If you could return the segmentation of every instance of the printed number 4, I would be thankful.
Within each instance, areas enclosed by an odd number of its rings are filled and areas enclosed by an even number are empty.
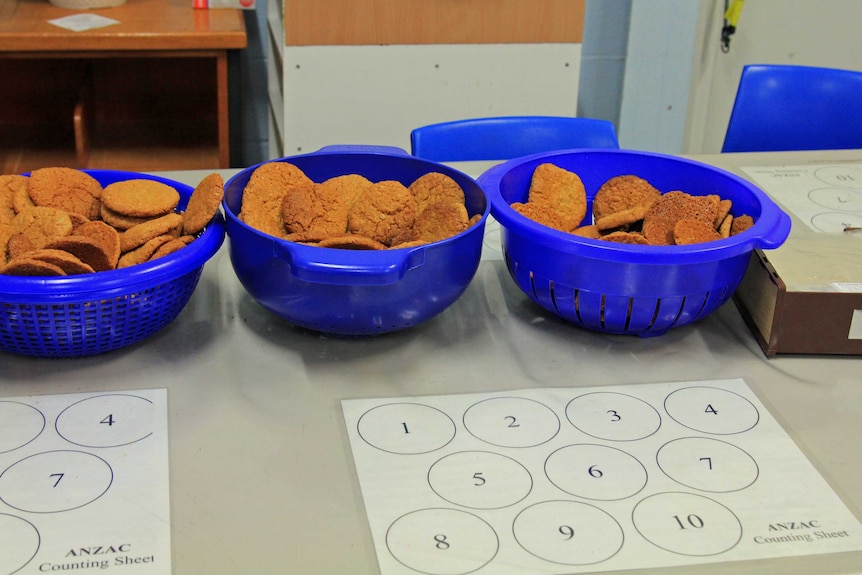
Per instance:
[[[110,414],[104,418],[99,422],[102,424],[107,424],[108,426],[112,426],[115,422],[112,414]]]

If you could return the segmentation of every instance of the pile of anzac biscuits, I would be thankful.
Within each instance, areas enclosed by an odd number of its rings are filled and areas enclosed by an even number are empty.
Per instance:
[[[29,175],[0,175],[0,274],[30,276],[62,276],[91,273],[123,268],[157,259],[184,247],[193,241],[218,211],[224,192],[223,177],[215,173],[204,178],[194,191],[184,212],[176,212],[181,195],[172,186],[153,180],[135,179],[115,182],[105,186],[84,171],[63,167],[47,167],[32,171]]]
[[[593,223],[582,225],[587,209],[586,191],[578,175],[550,163],[538,165],[533,173],[527,202],[510,204],[513,209],[532,220],[558,230],[589,238],[629,244],[660,246],[694,244],[726,238],[744,231],[753,225],[753,217],[746,215],[734,216],[730,214],[732,202],[717,195],[696,196],[680,191],[661,192],[643,178],[633,175],[620,175],[608,179],[595,194],[592,208]]]
[[[466,208],[464,191],[457,182],[445,174],[433,172],[421,176],[408,186],[394,180],[371,181],[359,174],[348,174],[333,177],[319,183],[312,181],[300,168],[288,162],[274,161],[260,165],[253,171],[243,193],[240,219],[253,228],[280,239],[321,247],[362,250],[378,250],[409,247],[439,241],[460,233],[479,221],[481,213],[469,218]]]

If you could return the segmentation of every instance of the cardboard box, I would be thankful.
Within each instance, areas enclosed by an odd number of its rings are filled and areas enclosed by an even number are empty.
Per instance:
[[[771,196],[792,218],[792,229],[786,243],[774,250],[754,252],[747,272],[734,296],[739,309],[767,356],[779,354],[827,354],[862,355],[862,163],[742,168],[747,176]]]

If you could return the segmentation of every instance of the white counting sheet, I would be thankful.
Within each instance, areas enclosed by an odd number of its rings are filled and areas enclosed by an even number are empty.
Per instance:
[[[652,568],[862,550],[862,526],[742,379],[599,387],[545,388],[491,393],[343,400],[342,407],[381,575],[424,573],[429,575],[482,574],[544,575]]]
[[[0,398],[0,575],[66,572],[111,572],[162,575],[171,574],[170,521],[166,389],[72,394]]]

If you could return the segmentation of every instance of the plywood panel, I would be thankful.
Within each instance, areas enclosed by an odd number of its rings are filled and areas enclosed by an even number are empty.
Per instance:
[[[323,146],[335,144],[387,145],[409,150],[409,137],[411,129],[424,124],[470,117],[502,115],[576,115],[581,44],[498,44],[458,45],[286,47],[284,54],[284,104],[285,122],[284,145],[286,155],[314,151]]]
[[[329,45],[442,44],[580,43],[582,39],[585,0],[284,0],[285,45],[292,46]]]

